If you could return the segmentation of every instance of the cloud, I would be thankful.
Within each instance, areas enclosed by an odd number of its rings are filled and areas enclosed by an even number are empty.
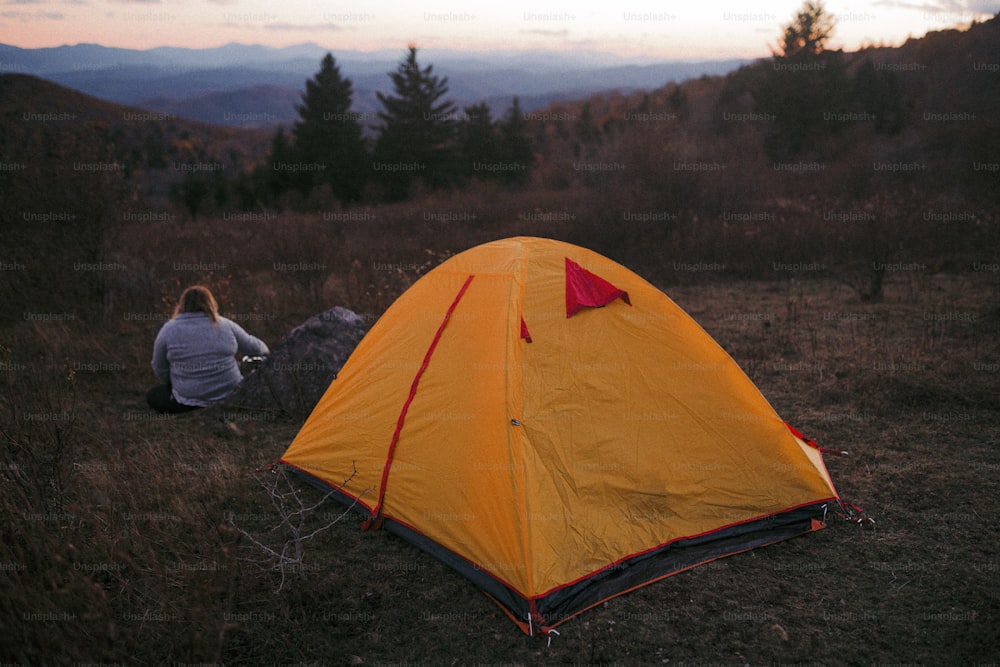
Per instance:
[[[266,30],[275,31],[317,32],[336,31],[345,29],[333,23],[327,22],[325,23],[295,24],[289,23],[270,23],[263,26]]]
[[[908,0],[878,0],[874,5],[892,8],[907,9],[923,12],[927,14],[955,16],[963,16],[967,20],[984,15],[995,15],[1000,9],[994,0],[941,0],[922,2],[915,2]]]
[[[40,12],[7,11],[5,12],[0,12],[0,18],[6,19],[17,20],[25,22],[33,21],[62,20],[66,18],[64,14],[57,12]]]
[[[563,38],[569,36],[569,30],[566,29],[558,30],[532,29],[530,30],[525,30],[519,31],[523,34],[546,37],[547,38]]]

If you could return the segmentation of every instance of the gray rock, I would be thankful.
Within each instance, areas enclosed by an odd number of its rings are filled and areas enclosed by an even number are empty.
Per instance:
[[[310,318],[281,338],[258,368],[247,374],[242,383],[225,402],[232,407],[279,410],[294,414],[309,414],[366,332],[366,327],[361,317],[346,308],[335,307]]]

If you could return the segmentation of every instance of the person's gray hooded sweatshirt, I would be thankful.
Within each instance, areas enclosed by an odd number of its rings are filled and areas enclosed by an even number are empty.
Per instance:
[[[264,342],[249,334],[237,324],[221,316],[215,324],[206,313],[181,313],[165,323],[156,337],[153,350],[152,367],[156,375],[161,381],[170,385],[174,399],[181,404],[204,407],[223,401],[243,379],[235,357],[237,353],[248,355],[266,355],[270,351]]]

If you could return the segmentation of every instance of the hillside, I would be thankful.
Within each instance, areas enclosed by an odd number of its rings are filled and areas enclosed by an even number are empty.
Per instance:
[[[2,74],[0,78],[0,116],[4,121],[5,130],[0,148],[4,160],[27,161],[29,169],[45,170],[50,167],[35,150],[44,137],[61,138],[91,136],[104,145],[106,158],[119,164],[119,169],[132,184],[131,197],[156,206],[163,206],[170,185],[178,181],[189,168],[199,162],[219,163],[217,168],[228,173],[238,173],[254,165],[264,157],[270,137],[270,132],[237,129],[183,119],[169,112],[159,112],[105,101],[33,76],[17,74]]]
[[[894,48],[881,47],[841,54],[844,83],[850,88],[845,100],[816,108],[821,128],[798,154],[785,156],[791,161],[822,161],[825,176],[863,165],[866,160],[914,160],[927,162],[916,176],[933,191],[958,187],[962,193],[987,194],[995,178],[989,167],[997,162],[1000,142],[1000,75],[997,54],[1000,49],[1000,17],[965,30],[937,31]],[[636,169],[625,177],[649,177],[652,165],[630,151],[651,145],[679,159],[721,163],[745,176],[770,161],[757,144],[779,125],[779,117],[795,110],[789,108],[770,115],[760,112],[761,79],[775,67],[771,59],[748,65],[725,77],[710,77],[645,92],[600,95],[570,103],[555,104],[536,114],[545,126],[537,132],[547,157],[567,162],[586,154],[624,159]],[[848,192],[841,180],[823,179],[821,183],[794,182],[786,191],[760,193],[766,198],[800,194],[829,185]],[[805,79],[806,83],[818,85],[825,81],[819,74]],[[891,114],[900,116],[898,129],[882,126],[896,119]],[[762,157],[752,168],[744,163]]]
[[[93,266],[108,258],[119,228],[130,221],[151,225],[176,218],[176,211],[169,205],[168,195],[192,173],[222,174],[234,179],[262,159],[270,136],[265,133],[212,126],[105,102],[29,75],[0,74],[0,224],[4,237],[2,262],[18,270],[0,271],[0,283],[11,296],[4,312],[5,319],[32,307],[75,309],[94,299],[100,301],[107,272],[71,271],[71,266]]]
[[[327,50],[312,43],[278,49],[254,45],[231,44],[209,49],[156,48],[143,51],[103,47],[91,44],[25,50],[0,43],[0,59],[8,71],[34,75],[107,100],[227,126],[287,125],[296,118],[295,105],[305,80],[313,75]],[[597,91],[646,89],[708,73],[721,75],[741,65],[737,60],[694,62],[632,58],[585,52],[516,51],[483,53],[431,48],[423,53],[450,82],[450,96],[459,107],[485,102],[498,114],[507,108],[515,95],[521,98],[523,108],[535,108],[556,101],[587,97]],[[387,73],[394,69],[403,53],[403,49],[371,52],[333,50],[334,57],[354,86],[353,112],[367,115],[379,109],[376,93],[387,93],[392,85]],[[266,120],[249,124],[241,119],[248,114]]]
[[[756,62],[724,77],[708,77],[647,92],[602,95],[533,112],[535,148],[544,156],[535,176],[547,189],[582,185],[599,194],[603,224],[630,231],[616,239],[606,230],[601,243],[618,255],[661,266],[678,256],[755,275],[773,275],[770,265],[823,267],[822,273],[834,272],[866,294],[883,276],[864,267],[911,263],[933,268],[967,269],[975,262],[995,258],[1000,180],[1000,89],[996,55],[1000,50],[1000,18],[967,29],[933,33],[900,46],[832,54],[817,72],[791,73],[776,70],[773,60]],[[668,246],[671,253],[654,260],[650,252]],[[801,134],[797,146],[791,146],[790,132]],[[787,122],[796,113],[801,126]],[[803,97],[812,105],[806,117]]]
[[[257,85],[252,87],[233,90],[206,92],[180,99],[168,97],[157,97],[142,99],[141,106],[157,112],[220,126],[251,128],[267,128],[271,130],[280,125],[290,126],[297,116],[296,106],[301,103],[301,92],[294,89],[271,85]]]
[[[748,65],[726,76],[704,77],[643,92],[615,92],[523,112],[535,155],[531,181],[520,189],[497,192],[471,178],[468,192],[429,193],[377,215],[379,234],[413,233],[428,218],[477,222],[449,224],[447,234],[431,234],[434,253],[451,253],[509,227],[586,244],[660,280],[685,281],[695,276],[792,277],[827,274],[849,285],[864,299],[878,299],[887,273],[907,267],[962,271],[995,262],[1000,144],[1000,80],[995,59],[1000,49],[1000,20],[995,19],[963,31],[941,31],[899,46],[839,54],[822,76],[837,76],[840,97],[813,99],[812,117],[794,147],[787,140],[786,112],[804,91],[826,91],[821,75],[785,76],[768,60]],[[261,209],[261,182],[249,174],[255,165],[267,172],[268,131],[221,128],[104,102],[27,75],[5,75],[0,78],[0,112],[5,123],[0,147],[3,223],[12,235],[7,260],[27,266],[63,249],[69,261],[82,252],[91,260],[109,254],[107,244],[123,223],[279,214]],[[52,275],[29,272],[4,275],[10,286],[32,285],[51,299],[83,289],[76,275],[67,289],[52,290]],[[45,219],[46,212],[77,217],[82,242],[49,226],[27,231],[25,214]],[[293,211],[338,216],[339,205],[321,197],[277,203]],[[377,208],[383,203],[371,195],[361,205]],[[342,224],[337,233],[365,233]],[[99,296],[107,290],[97,283],[88,292]]]
[[[389,203],[372,196],[346,209],[319,194],[262,207],[244,176],[253,164],[269,170],[269,133],[218,128],[103,102],[31,76],[0,75],[0,516],[0,664],[335,665],[995,665],[1000,663],[1000,447],[1000,285],[997,20],[964,31],[945,31],[893,48],[832,55],[826,70],[786,76],[768,60],[735,72],[637,92],[605,93],[524,111],[535,157],[529,183],[515,187],[472,177],[462,189],[415,190],[410,198]],[[146,408],[153,340],[186,285],[207,284],[219,300],[220,312],[272,346],[311,316],[341,305],[373,324],[405,289],[450,255],[482,242],[520,234],[570,240],[619,261],[665,292],[729,353],[781,417],[823,446],[850,456],[823,456],[837,491],[861,513],[846,521],[832,504],[826,530],[699,566],[608,601],[561,625],[558,637],[526,639],[491,600],[452,569],[389,532],[359,529],[360,516],[272,468],[302,426],[306,414],[223,405],[172,417]],[[565,358],[595,373],[655,373],[652,367],[625,369],[611,344],[604,360]],[[635,496],[628,456],[599,465]],[[647,320],[637,297],[627,312],[657,335],[673,337],[672,322]],[[167,195],[206,185],[196,212]],[[737,435],[747,415],[738,411],[712,421]],[[671,414],[611,414],[641,426]],[[454,465],[425,471],[435,483],[449,484]],[[294,384],[313,364],[282,364]],[[794,108],[798,98],[813,102],[811,120]],[[580,523],[560,509],[536,517]],[[293,564],[272,557],[301,548]],[[844,83],[835,96],[820,81]],[[405,433],[396,461],[407,462]],[[475,389],[457,366],[456,382]]]

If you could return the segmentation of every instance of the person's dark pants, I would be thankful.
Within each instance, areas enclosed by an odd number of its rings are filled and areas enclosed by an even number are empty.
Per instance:
[[[170,385],[162,384],[154,387],[147,392],[146,398],[147,402],[151,408],[160,413],[181,413],[199,409],[199,406],[192,406],[179,403],[173,397]]]

